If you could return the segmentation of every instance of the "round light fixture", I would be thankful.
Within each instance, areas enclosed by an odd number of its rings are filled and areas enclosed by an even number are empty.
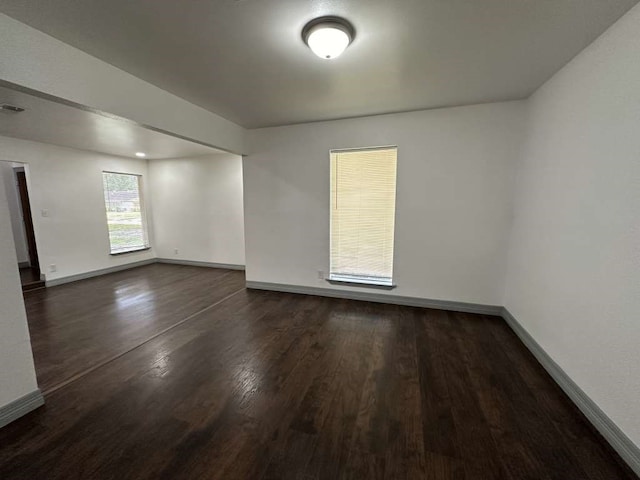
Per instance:
[[[146,157],[146,154],[143,152],[136,152],[135,155],[137,157],[142,158]]]
[[[324,59],[332,59],[338,57],[354,39],[355,32],[351,24],[346,20],[339,17],[328,16],[316,18],[307,23],[302,31],[302,37],[304,41],[317,56]]]

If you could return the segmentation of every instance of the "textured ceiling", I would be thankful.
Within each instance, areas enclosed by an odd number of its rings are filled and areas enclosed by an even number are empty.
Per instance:
[[[0,11],[164,89],[248,128],[457,105],[525,98],[635,4],[636,0],[215,0],[0,0]],[[350,20],[357,30],[355,41],[340,58],[328,62],[314,56],[303,43],[299,34],[306,21],[321,15],[340,15]]]
[[[58,103],[0,86],[0,103],[7,103],[22,107],[26,110],[21,113],[10,113],[0,112],[0,135],[127,157],[134,157],[135,152],[145,152],[149,159],[190,157],[222,152],[215,149],[148,129],[125,120],[109,117]]]

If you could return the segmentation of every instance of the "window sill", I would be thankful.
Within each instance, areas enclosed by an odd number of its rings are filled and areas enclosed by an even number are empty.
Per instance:
[[[117,256],[144,251],[150,250],[151,249],[150,245],[149,247],[136,248],[134,249],[117,252],[114,252],[110,253],[110,256]]]
[[[386,290],[390,290],[394,289],[398,286],[394,284],[388,285],[371,282],[358,281],[336,280],[330,279],[326,279],[327,282],[333,285],[338,285],[359,287]]]

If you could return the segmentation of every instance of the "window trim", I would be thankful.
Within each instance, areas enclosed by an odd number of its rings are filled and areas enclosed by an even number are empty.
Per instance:
[[[150,250],[152,248],[149,235],[148,228],[146,205],[144,195],[143,174],[125,172],[121,171],[103,170],[101,172],[102,179],[103,199],[104,202],[104,178],[103,174],[111,174],[133,176],[137,177],[138,183],[138,194],[140,206],[140,210],[142,225],[144,245],[140,246],[132,247],[126,250],[112,251],[111,244],[110,235],[107,212],[105,203],[105,218],[107,221],[107,232],[109,240],[109,256],[117,256]]]
[[[351,280],[341,280],[333,278],[327,278],[326,282],[333,285],[349,286],[358,287],[370,288],[384,290],[392,290],[396,288],[397,284],[393,283],[389,284],[383,283],[378,283],[371,281],[355,281],[355,279]]]
[[[398,150],[398,146],[393,144],[385,145],[366,147],[358,147],[342,148],[330,149],[329,154],[336,153],[358,151],[372,151],[379,150],[394,149]]]
[[[328,278],[325,279],[327,283],[334,285],[348,286],[388,290],[396,289],[395,277],[394,272],[396,250],[394,250],[392,261],[392,276],[389,283],[365,279],[354,276],[350,278],[346,276],[331,273],[331,247],[333,239],[332,230],[331,210],[330,208],[329,225],[329,257]],[[329,150],[329,154],[330,166],[332,155],[336,153],[359,151],[370,151],[390,149],[395,149],[396,153],[396,193],[394,199],[394,210],[397,206],[397,173],[398,145],[390,144],[377,146],[361,147],[337,148]],[[397,215],[394,215],[393,236],[395,241]],[[329,195],[331,199],[332,177],[330,174],[329,189]]]
[[[146,246],[144,247],[136,247],[129,250],[125,250],[111,253],[110,251],[109,255],[111,256],[115,256],[126,255],[126,254],[140,252],[150,250],[151,248],[150,246]]]

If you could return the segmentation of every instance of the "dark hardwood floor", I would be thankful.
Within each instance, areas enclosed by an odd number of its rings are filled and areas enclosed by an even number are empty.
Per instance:
[[[493,317],[243,289],[243,273],[162,265],[156,265],[47,290],[45,295],[26,296],[39,371],[47,359],[54,359],[64,367],[50,369],[44,379],[78,377],[47,394],[45,406],[0,430],[0,479],[14,479],[379,479],[518,479],[605,480],[635,478],[591,428],[501,319]],[[81,376],[76,376],[97,355],[111,360]],[[47,352],[47,340],[64,344],[64,353]]]
[[[40,278],[40,273],[39,269],[28,267],[24,267],[19,269],[21,283],[23,291],[27,291],[32,290],[43,288],[45,286],[45,282]]]
[[[45,394],[86,371],[124,353],[182,320],[212,305],[244,287],[244,272],[239,271],[159,264],[151,265],[45,289],[25,292],[25,300],[32,346],[39,385]]]

